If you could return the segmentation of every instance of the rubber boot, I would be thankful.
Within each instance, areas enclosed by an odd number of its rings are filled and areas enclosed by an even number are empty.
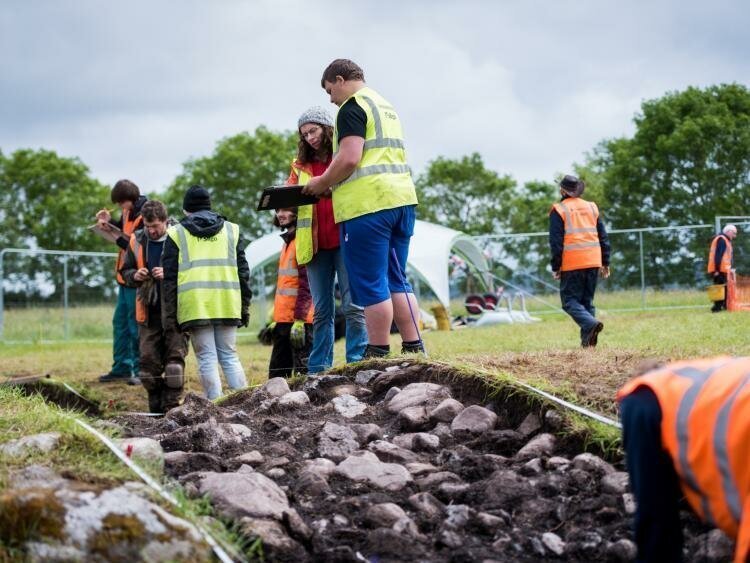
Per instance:
[[[168,363],[165,368],[165,384],[163,388],[162,399],[162,405],[165,413],[169,410],[178,406],[184,385],[184,369],[182,365],[177,363]]]
[[[162,401],[162,390],[148,390],[148,396],[149,412],[153,414],[163,414],[164,412]]]

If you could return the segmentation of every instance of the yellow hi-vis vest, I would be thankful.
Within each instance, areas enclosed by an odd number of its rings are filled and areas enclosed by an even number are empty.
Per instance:
[[[236,247],[239,236],[239,226],[226,220],[220,232],[209,238],[200,238],[193,235],[180,224],[169,227],[166,233],[179,249],[179,256],[177,286],[177,321],[180,325],[193,320],[228,319],[241,319],[241,292],[237,264]]]
[[[314,212],[314,204],[304,205],[298,207],[296,234],[296,259],[298,264],[307,264],[312,260],[314,253],[314,248],[312,228]],[[298,185],[306,185],[313,176],[308,172],[296,166],[294,161],[292,165],[298,177]]]
[[[350,97],[363,109],[367,117],[365,141],[361,160],[352,174],[345,180],[333,188],[333,206],[335,223],[338,223],[370,213],[418,203],[410,168],[407,163],[400,120],[391,104],[369,87],[364,87]],[[335,128],[333,143],[334,154],[338,152],[338,132]]]

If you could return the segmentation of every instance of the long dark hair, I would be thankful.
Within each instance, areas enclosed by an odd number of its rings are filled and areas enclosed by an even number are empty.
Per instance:
[[[300,164],[308,164],[314,161],[318,160],[318,154],[308,142],[299,134],[299,138],[297,156],[296,160]],[[319,151],[324,152],[327,157],[332,156],[333,148],[333,128],[330,126],[318,124],[323,129],[322,142]]]

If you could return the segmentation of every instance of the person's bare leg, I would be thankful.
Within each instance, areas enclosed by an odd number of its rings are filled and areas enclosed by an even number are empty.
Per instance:
[[[419,340],[419,334],[415,326],[419,324],[420,315],[418,303],[416,297],[413,293],[392,293],[391,295],[393,306],[393,317],[403,342],[413,342]],[[411,312],[409,308],[409,302],[411,305]],[[412,320],[412,313],[414,317]]]
[[[379,303],[373,305],[365,306],[364,310],[366,327],[368,336],[368,344],[379,346],[389,346],[390,330],[393,321],[394,309],[391,299],[388,299]]]

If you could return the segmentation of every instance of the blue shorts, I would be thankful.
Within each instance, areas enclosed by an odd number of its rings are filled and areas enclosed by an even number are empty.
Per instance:
[[[349,285],[353,303],[363,307],[373,305],[390,299],[392,293],[413,293],[412,288],[406,279],[405,272],[410,240],[414,230],[415,218],[415,205],[409,205],[367,214],[343,222],[339,225],[342,254],[349,279]],[[394,249],[398,261],[391,256]]]

